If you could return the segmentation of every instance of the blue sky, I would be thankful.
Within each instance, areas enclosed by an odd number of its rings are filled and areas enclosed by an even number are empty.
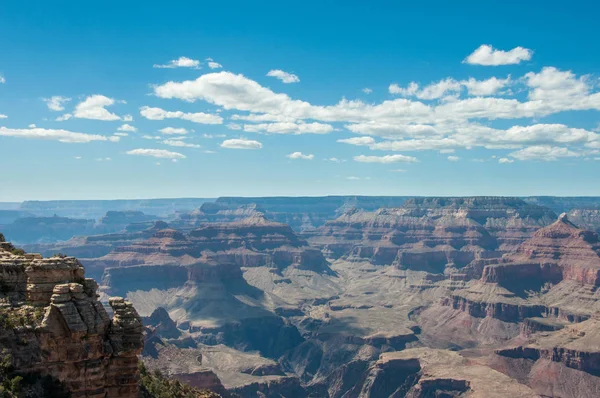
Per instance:
[[[0,202],[33,199],[65,199],[355,194],[374,195],[600,195],[600,117],[600,48],[596,29],[599,6],[593,2],[455,2],[436,1],[407,5],[396,2],[201,2],[51,2],[8,1],[3,2],[0,17],[0,144]]]

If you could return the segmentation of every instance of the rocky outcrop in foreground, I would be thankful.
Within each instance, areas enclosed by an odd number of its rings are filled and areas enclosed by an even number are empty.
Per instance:
[[[94,280],[84,277],[84,267],[73,257],[43,258],[39,255],[23,254],[7,242],[0,242],[0,350],[10,358],[11,364],[17,374],[52,378],[74,397],[115,398],[137,398],[139,393],[138,357],[143,347],[141,319],[132,305],[121,298],[110,298],[109,303],[114,314],[111,319],[98,299],[97,291],[98,286]]]

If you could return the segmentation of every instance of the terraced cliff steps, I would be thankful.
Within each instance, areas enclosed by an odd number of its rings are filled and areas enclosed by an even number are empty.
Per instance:
[[[529,237],[539,228],[549,224],[557,217],[550,209],[528,204],[517,198],[493,197],[471,197],[467,198],[417,198],[408,200],[399,208],[383,208],[373,212],[354,209],[312,231],[307,231],[303,234],[311,244],[321,248],[327,256],[333,258],[346,257],[350,260],[368,260],[377,265],[395,265],[401,268],[438,273],[464,272],[463,268],[474,262],[497,257],[512,250]]]
[[[84,277],[84,269],[77,259],[70,257],[43,258],[39,255],[23,253],[6,242],[0,242],[0,350],[16,374],[27,376],[26,380],[53,380],[56,389],[61,389],[75,397],[114,398],[137,398],[139,393],[138,357],[143,347],[141,319],[131,304],[118,297],[110,298],[109,303],[114,314],[111,319],[98,299],[96,281]],[[31,386],[33,396],[45,396],[46,391],[39,386]]]

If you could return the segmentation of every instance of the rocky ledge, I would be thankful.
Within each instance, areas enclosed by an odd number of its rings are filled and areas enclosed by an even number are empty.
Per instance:
[[[71,257],[54,257],[45,259],[38,255],[20,254],[5,243],[0,248],[0,349],[9,359],[17,374],[54,378],[71,396],[101,398],[137,398],[139,393],[138,357],[143,347],[141,319],[132,305],[121,298],[110,298],[109,303],[114,314],[111,319],[98,299],[96,281],[84,277],[84,270],[79,261]]]
[[[505,373],[521,379],[542,396],[578,397],[587,396],[596,396],[600,388],[600,353],[600,316],[596,314],[591,318],[582,322],[561,327],[555,323],[549,324],[546,320],[544,330],[528,336],[528,340],[525,344],[496,350],[497,357],[492,362],[495,367]],[[512,373],[517,371],[518,375]]]

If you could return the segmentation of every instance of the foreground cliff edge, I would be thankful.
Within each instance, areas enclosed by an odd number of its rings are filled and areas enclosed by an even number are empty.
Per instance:
[[[140,393],[138,359],[143,347],[143,329],[140,317],[131,304],[118,297],[110,298],[109,303],[114,313],[111,319],[98,299],[96,281],[84,277],[84,268],[76,258],[57,256],[43,259],[40,255],[24,253],[9,243],[0,234],[0,347],[5,365],[27,381],[40,380],[20,389],[31,389],[22,393],[31,396],[44,396],[50,384],[53,394],[58,395],[58,390],[64,390],[65,396],[137,398]]]

